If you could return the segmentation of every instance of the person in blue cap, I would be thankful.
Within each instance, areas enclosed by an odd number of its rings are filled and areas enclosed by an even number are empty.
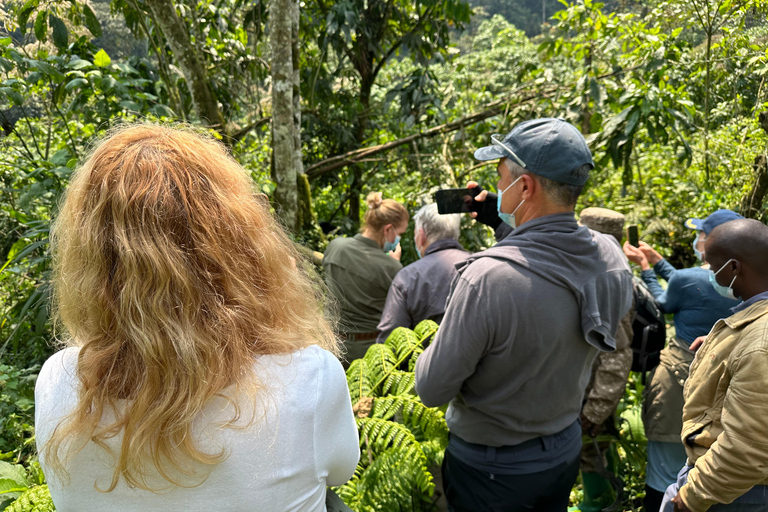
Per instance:
[[[616,330],[632,302],[631,272],[615,238],[578,225],[573,209],[594,164],[585,140],[575,127],[561,119],[545,118],[522,122],[505,136],[491,136],[492,145],[478,149],[474,156],[480,160],[498,160],[498,196],[495,213],[512,231],[494,247],[472,256],[458,265],[440,331],[416,362],[416,391],[426,406],[449,404],[446,414],[450,437],[442,468],[445,494],[450,511],[562,512],[567,509],[570,492],[578,474],[582,432],[579,418],[591,368],[598,351],[614,351]]]
[[[675,336],[669,340],[666,348],[662,350],[660,364],[652,372],[644,392],[643,418],[648,439],[646,477],[646,497],[644,503],[646,510],[658,510],[667,487],[676,482],[679,469],[686,463],[686,453],[679,436],[682,425],[683,389],[694,354],[697,339],[703,339],[718,319],[728,317],[738,301],[719,295],[710,284],[704,242],[711,231],[719,226],[744,217],[730,210],[718,210],[702,220],[693,218],[686,220],[685,227],[698,231],[692,247],[696,256],[704,265],[686,269],[677,270],[655,250],[643,241],[637,249],[625,242],[624,250],[629,260],[641,266],[641,277],[657,300],[661,311],[674,315]],[[668,282],[666,290],[658,283],[657,275]]]

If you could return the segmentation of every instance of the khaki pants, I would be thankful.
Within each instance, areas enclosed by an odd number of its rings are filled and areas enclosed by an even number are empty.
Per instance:
[[[688,377],[691,363],[695,354],[689,350],[684,342],[673,338],[661,352],[660,363],[651,373],[646,387],[643,393],[643,420],[647,438],[652,441],[679,443],[682,426],[682,411],[684,403],[683,387]]]

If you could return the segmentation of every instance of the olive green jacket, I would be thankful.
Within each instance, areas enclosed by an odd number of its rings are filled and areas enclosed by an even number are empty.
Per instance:
[[[683,387],[689,375],[689,369],[694,357],[694,353],[688,349],[687,344],[679,339],[671,338],[666,346],[661,352],[659,365],[650,372],[647,383],[643,392],[643,421],[647,438],[649,441],[677,443],[682,429]]]
[[[688,482],[679,490],[683,501],[694,512],[704,512],[715,503],[730,503],[757,484],[768,485],[768,372],[768,301],[762,300],[725,319],[718,320],[695,357],[684,391],[685,400],[681,438],[686,447],[689,464],[694,465],[688,476]]]

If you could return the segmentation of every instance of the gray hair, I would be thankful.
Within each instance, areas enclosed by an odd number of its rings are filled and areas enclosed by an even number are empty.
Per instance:
[[[415,230],[417,233],[419,228],[423,229],[427,238],[427,245],[441,239],[449,238],[458,240],[460,232],[461,214],[446,214],[442,215],[438,213],[437,205],[433,203],[424,206],[417,212],[414,218],[415,224]]]
[[[545,194],[555,203],[559,206],[568,207],[574,207],[584,188],[584,185],[571,185],[558,182],[529,172],[508,158],[504,158],[507,168],[510,172],[513,181],[526,173],[535,177]],[[587,175],[593,167],[589,164],[582,164],[575,172],[578,176]]]

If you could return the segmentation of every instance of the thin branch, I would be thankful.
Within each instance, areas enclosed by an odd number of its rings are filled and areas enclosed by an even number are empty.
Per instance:
[[[39,148],[39,146],[28,116],[25,109],[24,109],[23,105],[20,105],[20,108],[23,114],[24,120],[27,125],[31,135],[34,146],[38,155],[42,158],[44,158]]]
[[[233,144],[240,142],[248,133],[270,122],[271,122],[271,116],[267,116],[243,128],[234,134],[228,137],[232,140]]]
[[[72,150],[76,158],[79,160],[80,156],[77,147],[70,130],[70,123],[67,121],[66,117],[55,103],[53,105],[55,109],[58,113],[64,123],[72,148]]]

